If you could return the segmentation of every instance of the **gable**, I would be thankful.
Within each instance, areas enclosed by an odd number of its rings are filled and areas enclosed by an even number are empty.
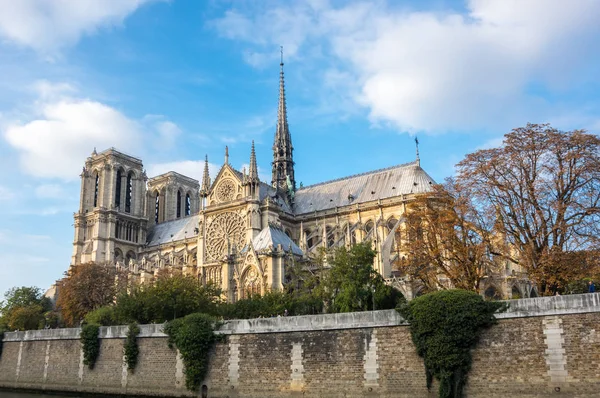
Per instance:
[[[212,185],[208,197],[208,206],[219,205],[219,204],[231,202],[242,198],[243,196],[242,175],[228,164],[224,164],[219,172]]]

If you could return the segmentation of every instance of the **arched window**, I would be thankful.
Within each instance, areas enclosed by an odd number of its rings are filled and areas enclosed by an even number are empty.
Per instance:
[[[122,251],[118,248],[116,248],[114,254],[114,258],[115,262],[119,261],[123,261],[123,255]]]
[[[397,222],[397,221],[394,217],[390,217],[390,218],[387,222],[386,228],[387,227],[389,233],[393,228],[394,228]]]
[[[130,213],[131,211],[132,198],[133,190],[133,172],[130,172],[127,177],[126,193],[125,204],[125,212]]]
[[[117,172],[116,176],[115,187],[115,199],[114,206],[119,207],[121,203],[121,195],[122,177],[122,173],[120,168]]]
[[[511,293],[512,299],[521,299],[522,297],[521,291],[519,289],[515,284],[512,288]]]
[[[371,220],[366,223],[364,229],[365,227],[365,232],[367,233],[367,237],[370,238],[370,236],[372,233],[374,228],[374,224]]]
[[[182,199],[182,196],[181,191],[178,190],[177,193],[177,202],[176,217],[179,218],[181,217]]]
[[[128,265],[131,259],[132,260],[136,260],[136,256],[134,252],[133,251],[129,251],[126,256],[126,264]]]
[[[100,174],[96,173],[95,181],[94,196],[94,207],[96,207],[98,206],[98,202],[99,184],[99,175]]]
[[[158,223],[159,221],[160,207],[160,195],[158,191],[155,191],[155,223]]]
[[[243,290],[242,292],[243,298],[249,298],[253,296],[261,294],[261,283],[259,275],[256,269],[252,267],[245,274],[243,281]]]
[[[115,224],[115,238],[118,239],[120,238],[120,231],[121,223],[118,219],[117,222]]]
[[[486,299],[497,300],[501,300],[502,298],[500,292],[494,287],[496,286],[490,286],[485,290],[484,294]]]
[[[191,215],[191,198],[189,193],[186,194],[185,207],[185,216],[187,216]]]

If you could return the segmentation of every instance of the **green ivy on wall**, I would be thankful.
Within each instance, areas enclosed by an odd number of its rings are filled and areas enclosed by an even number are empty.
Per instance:
[[[483,329],[494,324],[496,320],[493,314],[506,308],[506,304],[499,302],[485,301],[477,293],[463,290],[443,290],[419,297],[401,307],[399,311],[404,318],[410,322],[411,335],[418,353],[424,360],[426,370],[427,386],[429,390],[434,377],[439,380],[439,397],[444,398],[460,398],[472,363],[471,350],[476,344]]]
[[[182,318],[177,319],[169,322],[164,326],[164,331],[169,337],[169,345],[172,349],[174,345],[179,351],[185,367],[184,371],[186,378],[186,388],[191,391],[198,391],[198,390],[208,371],[209,359],[209,354],[216,341],[221,337],[213,333],[220,326],[213,317],[205,314],[195,313]]]
[[[84,358],[84,364],[87,365],[89,369],[93,369],[96,361],[99,355],[100,349],[99,326],[94,324],[84,324],[81,329],[80,339],[81,341]]]
[[[124,353],[125,360],[127,364],[129,370],[133,371],[137,365],[139,350],[137,341],[137,337],[140,333],[140,329],[136,323],[129,324],[127,335],[125,340],[123,349]]]

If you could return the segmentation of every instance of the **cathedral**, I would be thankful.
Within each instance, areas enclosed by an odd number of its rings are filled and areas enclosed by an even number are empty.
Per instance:
[[[272,151],[272,175],[270,183],[259,179],[254,143],[250,149],[248,170],[239,171],[230,166],[226,147],[223,164],[212,182],[209,175],[207,158],[201,182],[172,171],[150,178],[146,175],[142,160],[111,148],[98,153],[94,151],[87,159],[81,175],[80,207],[74,216],[75,237],[71,266],[89,262],[111,264],[126,271],[137,283],[148,283],[162,268],[193,276],[203,283],[213,283],[220,287],[230,301],[271,290],[281,290],[285,284],[286,268],[294,262],[310,261],[320,248],[334,248],[370,240],[378,252],[373,267],[388,281],[393,280],[392,264],[401,253],[395,250],[395,232],[401,224],[407,203],[417,195],[431,192],[434,181],[420,166],[418,151],[415,161],[308,186],[297,187],[294,168],[292,137],[288,126],[283,67],[282,61],[280,70],[278,116]],[[414,294],[405,284],[397,283],[408,299]]]

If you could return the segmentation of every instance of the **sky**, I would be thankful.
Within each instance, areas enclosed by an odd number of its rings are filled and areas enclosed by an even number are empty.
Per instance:
[[[600,129],[600,2],[595,0],[343,1],[312,0],[282,1],[260,0],[233,1],[221,0],[0,0],[0,294],[13,286],[37,286],[45,290],[68,269],[73,241],[73,213],[78,210],[79,174],[89,153],[113,147],[142,159],[149,177],[172,170],[201,180],[204,155],[208,156],[213,176],[223,164],[225,144],[229,146],[230,164],[241,169],[249,160],[251,141],[255,141],[260,178],[270,183],[270,159],[277,112],[280,46],[283,46],[289,124],[295,150],[296,180],[306,185],[415,160],[415,137],[419,137],[421,165],[438,183],[454,173],[454,165],[468,153],[501,144],[503,134],[528,123],[550,123],[561,130],[584,129],[597,134]]]

